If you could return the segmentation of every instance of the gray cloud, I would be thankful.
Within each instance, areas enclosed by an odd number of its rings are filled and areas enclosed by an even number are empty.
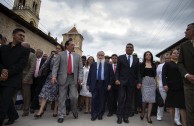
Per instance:
[[[194,22],[194,0],[118,0],[56,0],[43,0],[41,6],[40,21],[51,33],[54,37],[58,37],[60,43],[62,40],[62,34],[68,32],[73,26],[75,23],[79,32],[83,35],[84,39],[83,46],[83,55],[91,55],[95,56],[97,51],[104,50],[106,54],[110,55],[114,53],[120,54],[125,53],[125,45],[129,42],[133,43],[135,47],[135,52],[142,56],[145,51],[150,50],[154,55],[158,53],[167,47],[184,37],[184,32],[187,24]],[[5,6],[7,4],[4,2]]]

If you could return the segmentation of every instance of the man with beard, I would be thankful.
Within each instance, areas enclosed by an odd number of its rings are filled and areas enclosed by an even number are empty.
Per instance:
[[[92,107],[91,114],[91,120],[94,121],[95,121],[97,117],[101,121],[104,113],[105,103],[106,91],[111,89],[112,80],[113,74],[112,66],[109,63],[105,62],[105,54],[103,51],[99,51],[97,54],[97,62],[93,63],[91,66],[89,71],[87,83],[87,87],[92,94],[92,104],[91,109]]]

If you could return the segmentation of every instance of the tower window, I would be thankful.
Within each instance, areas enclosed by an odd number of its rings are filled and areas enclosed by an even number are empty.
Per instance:
[[[18,4],[18,8],[21,9],[23,9],[25,5],[26,0],[25,2],[25,0],[20,0]]]
[[[36,2],[33,2],[33,10],[36,11],[37,10],[37,6]]]

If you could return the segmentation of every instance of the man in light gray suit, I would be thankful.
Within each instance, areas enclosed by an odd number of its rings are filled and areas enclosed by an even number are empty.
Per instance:
[[[74,53],[74,44],[71,38],[67,41],[66,40],[65,47],[66,51],[61,52],[58,57],[57,57],[53,67],[52,74],[52,83],[55,84],[57,83],[59,86],[59,97],[58,116],[58,122],[61,123],[64,121],[65,111],[66,106],[65,103],[65,99],[66,101],[68,86],[69,88],[69,96],[71,100],[71,107],[73,114],[74,118],[78,118],[77,107],[78,93],[77,89],[77,85],[78,83],[81,84],[83,79],[83,69],[81,57],[78,54]]]
[[[22,84],[22,92],[24,101],[24,105],[22,117],[27,116],[28,116],[29,112],[30,105],[31,89],[30,91],[31,87],[31,84],[33,84],[33,77],[36,65],[36,55],[34,53],[30,52],[28,62],[26,67],[24,68],[22,78],[23,79]],[[22,45],[23,46],[30,49],[30,44],[26,42],[23,42]]]

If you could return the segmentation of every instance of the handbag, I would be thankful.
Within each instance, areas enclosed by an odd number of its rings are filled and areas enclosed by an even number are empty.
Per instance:
[[[157,103],[159,107],[164,107],[164,100],[163,100],[159,91],[160,90],[157,90],[156,99],[157,99]]]
[[[49,60],[45,62],[42,66],[39,72],[39,76],[46,77],[48,76],[51,71],[50,68],[50,64],[52,59],[54,55],[50,55],[52,56],[48,59]]]

